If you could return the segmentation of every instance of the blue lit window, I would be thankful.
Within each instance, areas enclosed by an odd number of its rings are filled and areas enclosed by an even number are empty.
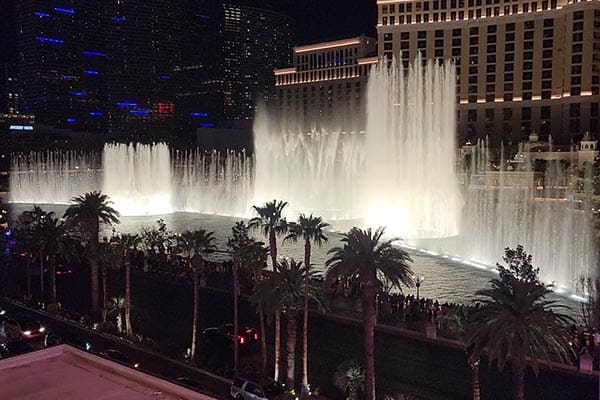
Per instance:
[[[58,7],[54,7],[54,10],[57,12],[69,14],[75,14],[75,11],[73,9],[67,8]]]
[[[172,78],[168,75],[163,75],[159,77],[162,80],[168,80]]]
[[[87,93],[79,91],[74,91],[70,93],[73,94],[71,95],[78,97],[85,97]]]
[[[62,44],[64,41],[61,39],[54,38],[42,36],[37,36],[36,39],[41,42],[45,42],[57,44]]]
[[[210,17],[206,15],[202,14],[196,14],[196,18],[197,17],[204,19],[210,19]]]
[[[198,127],[209,128],[215,127],[215,124],[211,123],[203,123],[198,125],[200,126]]]
[[[119,102],[118,101],[117,106],[122,107],[133,107],[137,106],[137,103],[135,102]]]
[[[49,18],[50,16],[51,15],[45,12],[37,11],[34,14],[39,17],[42,18]]]
[[[74,118],[68,118],[67,117],[66,122],[71,124],[76,122],[77,120]]]
[[[84,70],[84,73],[87,75],[97,75],[99,74],[98,71],[94,70]]]
[[[106,57],[106,54],[102,52],[96,51],[85,51],[84,50],[83,55],[89,56]]]
[[[145,115],[150,114],[150,110],[146,109],[136,109],[134,110],[130,110],[129,113],[137,115]]]
[[[95,117],[99,117],[103,116],[103,112],[99,111],[93,111],[89,113],[89,115]]]
[[[207,113],[203,112],[190,112],[190,116],[195,117],[207,117],[208,115]]]
[[[123,22],[127,19],[126,18],[125,16],[116,16],[111,18],[114,21],[119,22]]]

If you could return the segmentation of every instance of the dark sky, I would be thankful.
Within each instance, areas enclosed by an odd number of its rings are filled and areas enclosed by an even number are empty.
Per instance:
[[[302,44],[320,41],[337,39],[365,33],[375,36],[376,14],[376,0],[277,0],[278,8],[285,10],[296,22],[297,44]]]

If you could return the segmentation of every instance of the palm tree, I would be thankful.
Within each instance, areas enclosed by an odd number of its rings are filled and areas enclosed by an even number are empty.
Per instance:
[[[108,242],[106,238],[100,243],[98,257],[100,269],[102,286],[102,321],[105,322],[107,317],[107,306],[109,303],[108,276],[109,270],[118,266],[121,257],[119,250],[115,247],[113,242]]]
[[[203,272],[204,262],[202,255],[216,250],[214,243],[214,232],[208,232],[204,230],[191,231],[186,231],[178,237],[178,246],[186,258],[187,262],[193,273],[193,287],[194,299],[193,304],[194,308],[193,313],[193,320],[190,359],[194,362],[196,354],[198,337],[199,305],[200,292],[199,275]]]
[[[43,271],[44,260],[48,262],[50,281],[50,301],[53,305],[57,303],[56,274],[56,262],[57,258],[61,258],[69,260],[76,258],[79,252],[77,240],[68,232],[64,223],[59,219],[52,217],[52,212],[47,217],[40,219],[39,223],[32,226],[31,231],[31,235],[32,243],[39,253],[41,263],[42,275]],[[43,274],[40,280],[43,282]]]
[[[277,284],[276,271],[270,278],[257,281],[254,286],[250,300],[256,307],[259,314],[261,331],[262,372],[266,376],[266,339],[265,316],[274,318],[274,372],[273,379],[278,382],[280,381],[281,346],[280,342],[281,334],[281,287]]]
[[[263,233],[269,240],[269,246],[271,257],[273,271],[277,263],[277,243],[276,239],[277,235],[284,234],[287,232],[287,221],[282,215],[284,208],[289,204],[286,202],[274,200],[270,202],[266,202],[263,206],[252,206],[257,216],[251,219],[248,224],[251,229],[261,229]]]
[[[289,233],[284,239],[284,241],[289,240],[296,242],[300,239],[304,239],[304,265],[306,269],[304,290],[303,329],[302,382],[304,394],[309,392],[308,373],[308,325],[309,303],[309,284],[311,264],[311,241],[320,246],[328,240],[324,233],[324,229],[330,225],[322,221],[321,217],[313,217],[312,213],[308,218],[304,214],[300,214],[297,223],[292,222],[289,226]]]
[[[550,290],[538,279],[539,269],[534,269],[531,258],[520,245],[515,249],[506,248],[503,259],[507,266],[496,264],[500,276],[490,281],[490,288],[477,291],[479,306],[473,317],[476,327],[468,338],[467,345],[472,347],[474,357],[478,358],[485,353],[489,357],[490,363],[496,362],[501,371],[507,363],[511,366],[513,377],[513,400],[524,400],[524,373],[529,360],[536,376],[539,370],[539,359],[550,361],[556,354],[564,361],[568,360],[572,351],[569,345],[568,325],[573,322],[571,318],[561,313],[560,309],[567,308],[556,301],[544,300]]]
[[[339,390],[348,395],[348,400],[357,400],[359,393],[364,390],[365,382],[365,370],[357,361],[352,360],[340,364],[336,369],[334,373],[334,386]]]
[[[362,308],[364,335],[365,368],[366,374],[366,400],[375,400],[374,332],[376,320],[375,301],[377,292],[384,286],[382,279],[401,290],[401,285],[411,286],[413,282],[413,276],[409,264],[412,260],[406,251],[391,244],[398,239],[392,239],[379,243],[384,233],[384,228],[380,227],[374,232],[370,229],[364,230],[354,227],[347,233],[343,235],[341,241],[345,246],[332,248],[328,253],[332,255],[326,262],[328,280],[342,278],[346,280],[358,276],[362,298]]]
[[[132,336],[133,332],[131,320],[131,271],[132,251],[138,250],[141,243],[141,239],[138,235],[132,234],[123,234],[113,238],[113,241],[116,245],[121,255],[125,271],[125,295],[124,302],[125,320],[126,336]]]
[[[280,298],[280,304],[286,318],[287,336],[286,352],[287,364],[287,384],[290,388],[294,388],[295,380],[295,355],[297,331],[297,320],[298,314],[304,303],[305,295],[308,293],[309,298],[321,304],[321,291],[314,285],[312,285],[311,274],[303,267],[301,262],[296,262],[292,259],[288,260],[286,259],[278,263],[275,278],[275,282],[279,288]],[[308,289],[305,290],[305,286],[308,282]],[[310,279],[305,279],[308,273]]]
[[[32,296],[31,283],[31,277],[30,268],[34,257],[34,253],[37,253],[33,239],[32,233],[33,229],[39,225],[46,219],[54,216],[54,212],[46,212],[38,206],[34,206],[32,210],[22,212],[17,219],[15,226],[15,231],[17,238],[17,247],[21,252],[26,254],[27,297],[30,298]],[[41,298],[43,298],[44,278],[44,272],[43,257],[39,257],[41,273],[40,280],[40,284]]]
[[[99,271],[98,265],[99,235],[101,224],[111,225],[119,223],[119,213],[111,207],[112,202],[109,200],[108,196],[96,191],[72,198],[73,203],[65,212],[64,217],[70,225],[79,229],[83,239],[87,245],[87,253],[90,262],[91,276],[91,286],[92,310],[95,315],[98,315],[99,307],[98,303],[99,287],[98,275]]]
[[[117,320],[117,330],[120,334],[122,331],[122,316],[125,309],[125,302],[124,298],[120,297],[113,297],[105,304],[103,313],[104,312],[109,319],[115,317]]]
[[[475,328],[473,321],[473,315],[475,308],[464,306],[456,307],[453,312],[448,315],[443,317],[443,319],[448,325],[450,332],[453,336],[464,340],[465,337],[469,337]],[[464,348],[467,355],[467,361],[471,370],[471,379],[473,400],[481,400],[480,370],[480,358],[475,356],[474,355],[471,347],[464,341]]]
[[[240,289],[239,274],[242,270],[250,272],[252,275],[261,270],[265,265],[268,253],[268,249],[264,248],[264,243],[257,241],[249,236],[249,228],[244,222],[240,221],[232,227],[232,236],[228,238],[227,244],[233,254],[233,265],[232,269],[234,281],[234,339],[234,371],[238,372],[239,350],[239,344],[237,339],[239,330],[238,305],[238,301]]]

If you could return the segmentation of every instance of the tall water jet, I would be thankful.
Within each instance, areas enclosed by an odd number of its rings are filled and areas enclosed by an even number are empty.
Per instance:
[[[42,152],[33,152],[26,154],[13,154],[11,159],[10,190],[9,201],[15,203],[42,204],[69,204],[72,198],[86,192],[96,189],[100,179],[98,153],[85,153],[73,151],[44,151]]]
[[[172,199],[172,174],[169,147],[163,143],[149,145],[141,144],[106,144],[103,153],[103,192],[109,195],[115,209],[125,216],[156,215],[167,214],[173,212]]]
[[[278,118],[264,112],[256,118],[254,127],[255,143],[255,180],[253,204],[260,204],[266,201],[277,199],[289,201],[288,214],[293,215],[299,212],[318,214],[329,220],[355,218],[363,216],[359,206],[360,172],[362,168],[364,132],[331,130],[326,127],[308,129],[299,122],[301,116]]]
[[[364,176],[361,181],[362,206],[364,211],[365,226],[388,226],[388,232],[406,238],[426,238],[451,236],[459,234],[462,200],[456,173],[455,154],[456,143],[455,124],[455,69],[451,61],[442,66],[430,60],[423,69],[421,58],[417,57],[409,66],[406,77],[401,64],[394,61],[390,64],[383,62],[373,67],[369,79],[367,98],[366,142],[364,148]]]
[[[223,155],[216,151],[207,152],[202,150],[190,150],[175,152],[173,177],[174,181],[175,207],[178,211],[245,217],[250,214],[250,199],[253,180],[252,159],[246,156],[245,152],[238,153],[230,151]]]

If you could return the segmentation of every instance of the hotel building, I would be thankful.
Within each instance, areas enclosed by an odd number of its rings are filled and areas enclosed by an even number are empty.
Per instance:
[[[318,128],[330,130],[347,130],[364,129],[357,124],[364,123],[364,107],[361,107],[367,83],[368,73],[371,65],[377,62],[375,39],[364,36],[356,37],[295,47],[293,53],[293,66],[275,70],[275,92],[280,114],[285,121],[290,115],[301,120],[291,122],[299,124],[300,129],[307,130]]]
[[[588,131],[597,135],[600,97],[600,1],[531,0],[378,0],[378,55],[401,58],[405,64],[420,52],[424,58],[455,59],[457,70],[458,131],[460,140],[489,137],[507,143],[525,140],[530,133],[537,132],[543,136],[551,134],[554,142],[566,144],[579,139]]]

